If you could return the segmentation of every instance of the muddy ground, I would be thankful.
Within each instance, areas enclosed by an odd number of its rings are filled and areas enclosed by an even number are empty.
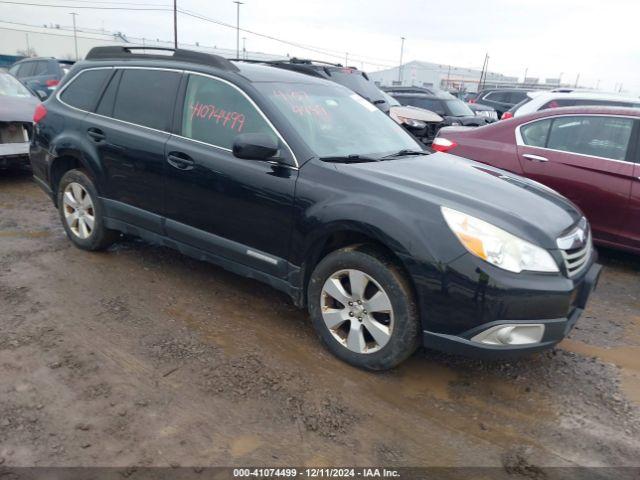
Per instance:
[[[600,252],[606,267],[597,292],[572,335],[555,350],[516,361],[486,363],[422,350],[394,372],[369,374],[341,363],[320,346],[305,312],[295,309],[284,295],[264,285],[168,250],[129,239],[100,254],[76,250],[65,237],[54,207],[26,173],[1,172],[0,177],[0,464],[16,466],[132,466],[283,465],[496,466],[531,476],[537,466],[640,466],[640,258],[608,251]]]

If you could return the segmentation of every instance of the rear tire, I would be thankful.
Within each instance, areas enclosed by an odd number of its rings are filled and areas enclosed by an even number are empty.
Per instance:
[[[400,268],[383,254],[367,246],[344,248],[331,253],[321,260],[312,273],[307,291],[308,308],[315,329],[329,350],[339,358],[357,367],[369,370],[386,370],[394,367],[409,357],[416,349],[419,343],[419,319],[412,288]]]
[[[119,233],[104,227],[104,211],[95,187],[93,183],[86,173],[81,170],[75,169],[65,173],[59,183],[57,195],[57,203],[60,216],[63,226],[68,237],[75,246],[84,250],[96,251],[105,249],[117,240]]]

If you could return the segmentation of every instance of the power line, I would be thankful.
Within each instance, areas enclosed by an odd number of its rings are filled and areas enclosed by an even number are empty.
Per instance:
[[[108,10],[142,11],[172,11],[172,8],[138,8],[112,7],[72,5],[49,4],[31,3],[20,2],[14,1],[0,0],[0,3],[4,4],[8,4],[28,6],[38,6],[55,8],[78,9]]]

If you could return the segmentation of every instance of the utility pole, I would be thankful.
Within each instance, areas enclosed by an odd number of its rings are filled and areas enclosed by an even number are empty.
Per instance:
[[[174,48],[178,50],[178,43],[177,22],[177,0],[174,0],[173,16],[174,22]]]
[[[72,14],[73,24],[74,39],[75,53],[75,60],[77,61],[79,60],[78,49],[77,38],[76,21],[76,17],[78,14],[74,12],[70,13],[71,16]]]
[[[599,89],[600,81],[602,80],[598,79],[596,85],[595,89],[597,90]]]
[[[405,37],[401,37],[401,43],[400,58],[398,76],[398,80],[400,84],[402,84],[403,64],[403,51],[404,47]]]
[[[488,53],[486,53],[484,59],[480,77],[478,81],[477,90],[479,93],[482,89],[483,79],[484,78],[487,65],[488,61]]]
[[[558,79],[558,87],[560,87],[562,82],[562,77],[564,73],[565,72],[560,72]]]
[[[579,81],[580,75],[580,73],[578,73],[576,79],[575,83],[574,88],[578,88]]]
[[[345,52],[345,67],[349,66],[348,65],[348,54],[349,56],[348,52]]]
[[[528,71],[528,67],[526,67],[524,73],[523,81],[523,85],[527,83],[526,82]]]
[[[247,59],[246,44],[246,37],[242,37],[243,43],[243,56],[242,58],[246,60]]]
[[[26,54],[27,57],[31,57],[31,50],[29,38],[29,34],[27,33],[25,33],[26,39],[26,47],[27,45]]]
[[[240,46],[240,30],[239,26],[240,10],[240,5],[241,5],[245,3],[238,0],[234,0],[233,3],[237,4],[237,13],[236,38],[236,58],[240,58],[239,49],[240,49],[239,44]]]

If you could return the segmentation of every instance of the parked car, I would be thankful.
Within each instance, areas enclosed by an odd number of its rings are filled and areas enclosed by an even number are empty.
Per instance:
[[[443,117],[445,121],[445,125],[454,126],[464,125],[465,126],[478,126],[485,125],[495,120],[488,117],[476,115],[469,107],[466,103],[446,92],[441,91],[437,91],[431,94],[405,91],[399,91],[392,89],[388,90],[385,88],[386,91],[403,105],[409,105],[430,110]]]
[[[566,107],[545,110],[478,129],[457,129],[449,128],[441,130],[433,145],[436,150],[450,152],[525,176],[551,187],[567,197],[580,207],[591,223],[595,243],[640,253],[640,110],[615,107]]]
[[[50,58],[29,58],[18,61],[8,70],[12,74],[28,87],[34,91],[40,96],[45,98],[49,96],[74,63],[73,61]]]
[[[257,61],[261,63],[267,63],[272,66],[330,80],[346,87],[358,94],[376,106],[385,113],[389,113],[389,107],[380,89],[369,78],[365,72],[361,71],[354,67],[345,67],[340,64],[336,64],[306,59],[293,58],[289,60]]]
[[[500,89],[486,89],[481,91],[474,97],[468,100],[469,103],[473,105],[484,105],[494,108],[497,113],[498,118],[515,105],[526,99],[528,91],[524,89],[519,89],[504,88]]]
[[[437,132],[443,125],[444,119],[436,113],[421,108],[410,106],[403,106],[394,98],[385,92],[381,91],[383,97],[390,107],[389,116],[424,143],[430,145]]]
[[[0,168],[16,167],[29,164],[28,158],[29,142],[32,131],[32,119],[34,110],[39,103],[39,99],[13,76],[6,72],[0,72]]]
[[[336,356],[356,366],[374,370],[390,368],[408,357],[418,345],[461,353],[510,356],[552,347],[568,333],[585,306],[600,272],[588,234],[589,224],[567,199],[529,180],[481,164],[442,153],[428,155],[414,138],[376,107],[348,89],[329,81],[266,65],[236,62],[204,53],[176,50],[170,54],[141,54],[137,48],[103,47],[91,49],[86,60],[75,65],[56,93],[35,110],[36,128],[30,151],[35,180],[51,196],[69,240],[83,250],[100,250],[117,240],[119,231],[138,236],[269,284],[289,294],[296,305],[307,308],[318,334]]]
[[[615,106],[635,108],[640,108],[640,99],[631,97],[626,97],[615,94],[610,94],[577,90],[568,90],[560,89],[555,91],[543,92],[528,92],[526,98],[518,104],[514,106],[503,115],[502,114],[501,119],[507,119],[524,115],[546,109],[553,108],[575,106]]]

